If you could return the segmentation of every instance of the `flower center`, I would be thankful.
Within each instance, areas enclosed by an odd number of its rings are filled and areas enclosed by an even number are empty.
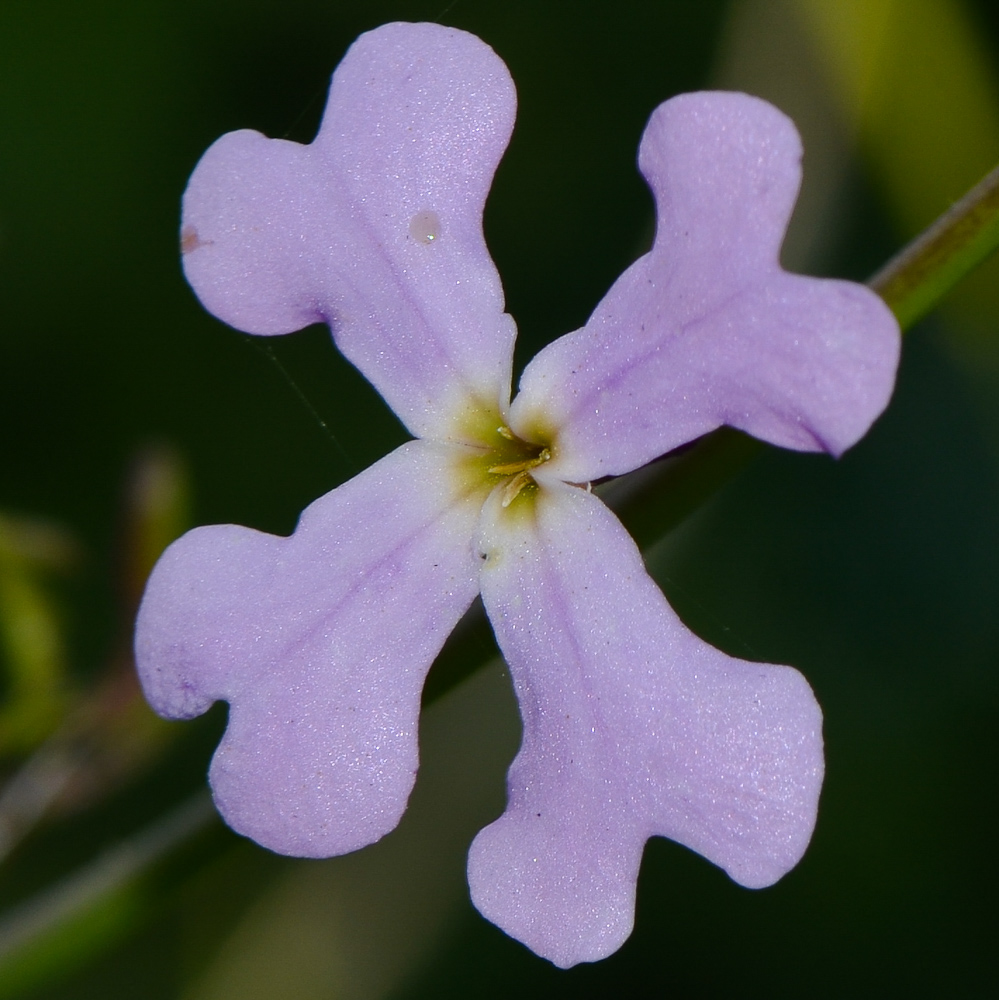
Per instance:
[[[462,479],[464,491],[481,495],[483,502],[488,493],[498,488],[502,507],[509,508],[516,501],[528,498],[537,492],[538,485],[534,475],[540,467],[557,457],[556,433],[539,420],[529,427],[530,440],[514,432],[505,422],[498,409],[485,405],[467,406],[456,424],[455,443],[459,445],[454,452],[456,474]]]
[[[496,430],[500,436],[525,450],[526,454],[518,457],[513,461],[503,462],[486,468],[489,475],[510,476],[503,488],[502,507],[507,508],[524,489],[536,485],[529,471],[548,461],[551,457],[550,447],[533,445],[521,441],[505,426],[501,426]]]

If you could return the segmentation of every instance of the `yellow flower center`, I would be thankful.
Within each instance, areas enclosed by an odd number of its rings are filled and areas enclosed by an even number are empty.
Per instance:
[[[467,435],[476,443],[462,449],[464,454],[459,467],[472,489],[493,489],[500,485],[502,507],[507,508],[519,498],[526,498],[536,492],[537,486],[532,472],[552,459],[554,449],[552,444],[527,441],[519,437],[496,416],[487,422],[480,419],[486,415],[480,412],[477,430]],[[543,442],[549,437],[540,427],[536,438]]]
[[[487,471],[490,475],[511,476],[504,486],[502,504],[504,508],[508,507],[526,487],[536,485],[529,471],[543,464],[551,458],[551,449],[546,446],[532,446],[518,440],[506,426],[500,426],[497,431],[502,437],[526,448],[528,452],[535,451],[533,455],[529,454],[512,462],[508,462],[489,467]]]

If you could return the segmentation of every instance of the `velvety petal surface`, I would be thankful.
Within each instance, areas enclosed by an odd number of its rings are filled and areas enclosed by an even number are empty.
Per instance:
[[[483,239],[482,212],[493,174],[512,132],[516,100],[510,73],[491,49],[471,34],[438,25],[396,23],[365,33],[354,43],[333,76],[328,105],[316,140],[308,147],[243,130],[223,136],[208,150],[193,174],[184,197],[182,235],[185,274],[206,307],[225,322],[253,334],[281,334],[323,319],[330,324],[339,348],[368,377],[415,436],[461,439],[465,412],[480,403],[506,411],[515,325],[505,312],[501,284]]]
[[[526,367],[510,425],[525,436],[539,423],[554,431],[557,445],[551,471],[567,481],[582,482],[631,470],[725,423],[784,447],[841,453],[862,435],[887,404],[893,385],[901,341],[896,321],[879,297],[860,284],[790,275],[779,267],[779,250],[800,184],[801,143],[791,121],[770,104],[741,93],[684,94],[661,105],[653,114],[642,140],[639,162],[656,198],[658,222],[654,247],[620,277],[583,328],[551,344]]]
[[[221,698],[231,703],[227,730],[211,764],[210,779],[218,808],[233,829],[280,853],[319,857],[345,853],[377,840],[397,824],[413,784],[418,763],[417,722],[423,680],[444,640],[477,593],[478,568],[471,544],[481,500],[463,492],[450,447],[417,441],[409,443],[306,509],[293,536],[278,537],[231,525],[197,528],[173,544],[161,558],[148,584],[137,623],[136,658],[145,693],[155,710],[170,718],[190,718]]]
[[[606,956],[620,946],[632,928],[636,879],[645,839],[659,833],[702,853],[743,885],[761,888],[777,880],[799,860],[812,833],[823,772],[821,714],[807,682],[792,668],[736,660],[702,642],[679,621],[645,570],[638,550],[619,522],[597,498],[579,488],[553,485],[504,509],[498,492],[485,505],[479,539],[483,599],[514,680],[524,722],[523,743],[509,773],[507,811],[475,839],[468,862],[472,899],[483,914],[538,953],[563,967]]]

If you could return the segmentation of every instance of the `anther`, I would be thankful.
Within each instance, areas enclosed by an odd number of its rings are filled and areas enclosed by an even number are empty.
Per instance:
[[[500,475],[526,474],[527,470],[534,468],[548,461],[551,456],[550,449],[546,447],[542,449],[536,457],[517,462],[490,467],[487,471],[491,474]]]
[[[527,471],[521,471],[507,482],[503,488],[501,506],[507,508],[527,485],[532,482],[532,478]]]

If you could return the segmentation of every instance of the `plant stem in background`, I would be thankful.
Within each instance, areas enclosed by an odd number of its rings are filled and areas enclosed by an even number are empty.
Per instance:
[[[999,245],[999,165],[977,185],[891,260],[868,281],[868,285],[883,298],[895,314],[903,330],[908,329],[935,308],[942,298],[967,274],[986,259]]]

